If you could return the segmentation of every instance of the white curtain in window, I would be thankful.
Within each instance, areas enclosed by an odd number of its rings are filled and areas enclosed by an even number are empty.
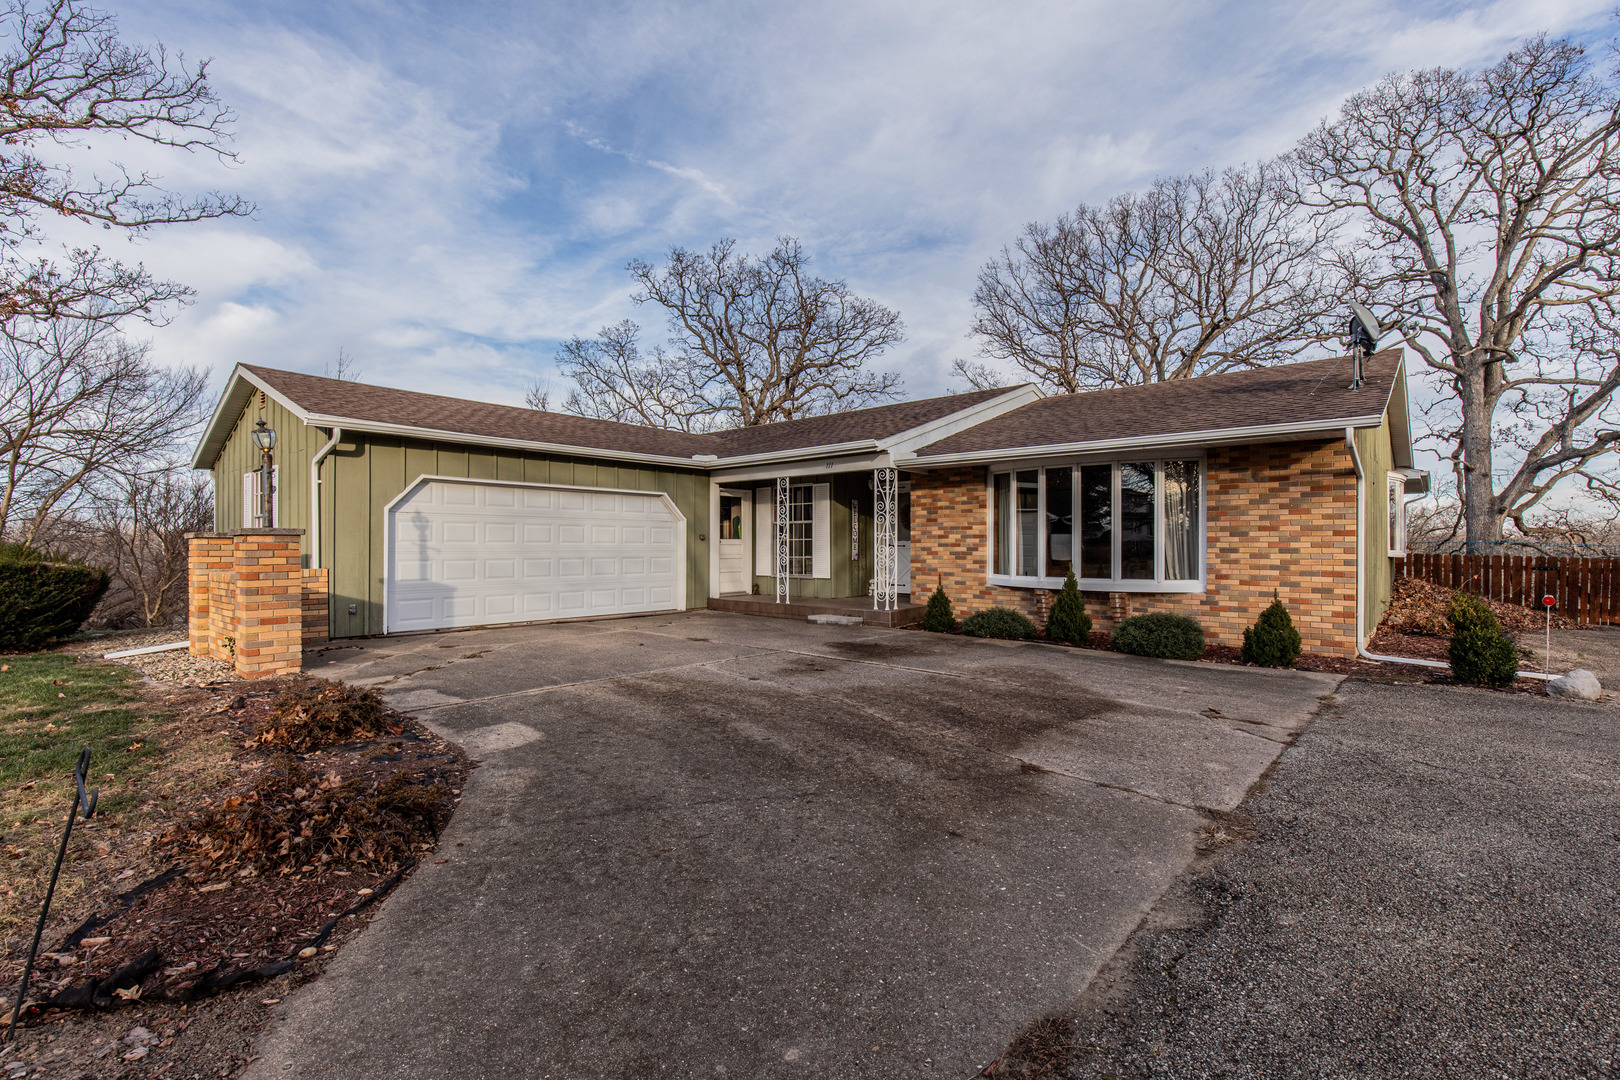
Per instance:
[[[1198,538],[1200,510],[1199,465],[1197,461],[1164,461],[1163,505],[1165,532],[1165,580],[1197,580],[1199,571]]]

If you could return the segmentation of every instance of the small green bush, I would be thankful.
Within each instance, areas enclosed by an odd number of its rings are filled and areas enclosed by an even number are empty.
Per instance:
[[[37,551],[18,545],[0,545],[0,651],[37,651],[51,641],[73,633],[83,624],[108,587],[109,577],[102,569],[76,563],[54,560]]]
[[[1085,610],[1083,597],[1078,588],[1077,580],[1072,570],[1067,574],[1063,587],[1054,601],[1045,632],[1049,640],[1066,642],[1075,645],[1089,645],[1092,621]]]
[[[975,637],[1020,640],[1032,637],[1037,629],[1029,619],[1017,611],[1003,607],[992,607],[971,616],[964,622],[962,628],[964,633]]]
[[[1516,646],[1503,633],[1494,614],[1478,597],[1459,592],[1453,599],[1447,614],[1454,628],[1449,647],[1449,659],[1454,677],[1465,683],[1499,687],[1511,685],[1517,677],[1519,661]]]
[[[1302,637],[1293,625],[1289,612],[1274,589],[1274,601],[1261,615],[1254,626],[1244,629],[1242,659],[1247,663],[1271,667],[1292,667],[1302,652]]]
[[[922,622],[923,629],[930,632],[949,633],[955,629],[956,623],[951,602],[940,581],[936,586],[936,590],[930,595]]]
[[[1118,651],[1142,656],[1191,660],[1200,658],[1205,651],[1204,634],[1199,624],[1188,616],[1166,613],[1151,613],[1123,619],[1113,634],[1113,648]]]

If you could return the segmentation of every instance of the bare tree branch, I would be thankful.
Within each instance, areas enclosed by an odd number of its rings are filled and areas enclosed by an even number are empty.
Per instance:
[[[602,328],[594,340],[576,337],[564,343],[558,362],[559,369],[576,383],[564,403],[564,410],[575,414],[684,431],[703,431],[715,427],[723,413],[723,404],[709,392],[717,380],[712,372],[658,348],[644,356],[638,346],[639,327],[629,320]]]

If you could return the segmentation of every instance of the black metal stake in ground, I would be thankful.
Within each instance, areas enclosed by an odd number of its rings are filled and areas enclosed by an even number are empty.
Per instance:
[[[61,843],[26,964],[6,1035],[6,1041],[11,1041],[25,998],[49,909],[77,816],[82,812],[86,821],[93,817],[100,789],[92,789],[86,794],[85,782],[91,758],[91,748],[83,747],[75,771],[76,792],[74,802],[69,814]]]

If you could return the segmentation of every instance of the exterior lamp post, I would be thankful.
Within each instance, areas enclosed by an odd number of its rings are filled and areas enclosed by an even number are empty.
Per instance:
[[[276,431],[266,426],[266,421],[260,419],[252,433],[253,442],[261,452],[261,478],[260,482],[262,505],[261,510],[263,527],[270,528],[274,525],[273,510],[274,493],[272,483],[272,451],[276,442]]]

